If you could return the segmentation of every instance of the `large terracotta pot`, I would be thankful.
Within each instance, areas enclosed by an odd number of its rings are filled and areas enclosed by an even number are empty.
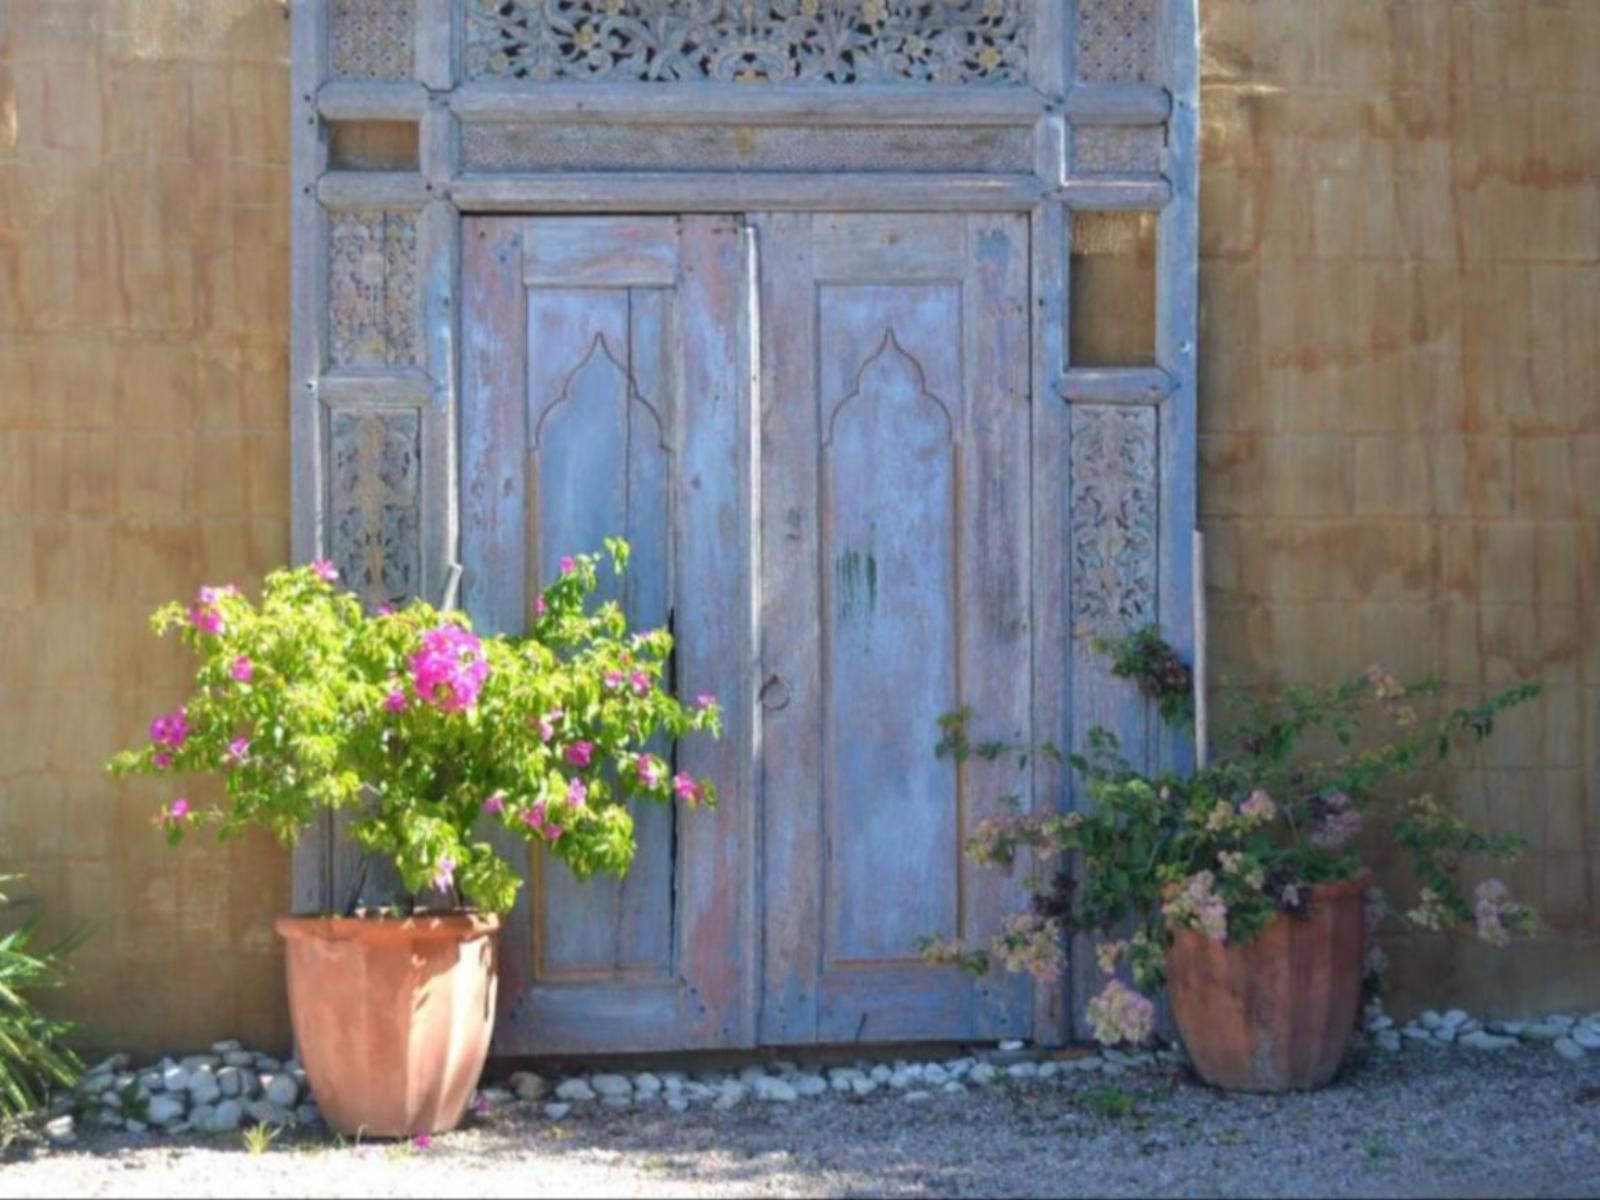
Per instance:
[[[1318,1088],[1331,1080],[1343,1059],[1359,1008],[1365,960],[1364,894],[1370,877],[1364,876],[1313,888],[1304,916],[1277,916],[1255,939],[1241,945],[1222,945],[1191,929],[1176,930],[1168,959],[1167,987],[1173,1014],[1197,1073],[1208,1083],[1230,1090],[1273,1092]]]
[[[472,1096],[488,1051],[495,1012],[497,917],[466,914],[407,918],[281,917],[275,925],[286,944],[288,993],[297,1049],[319,1108],[332,1128],[347,1134],[395,1137],[441,1132],[458,1125]]]

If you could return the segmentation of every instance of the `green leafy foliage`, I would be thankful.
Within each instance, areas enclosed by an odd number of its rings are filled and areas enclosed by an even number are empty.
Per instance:
[[[1092,639],[1091,644],[1096,651],[1110,657],[1112,675],[1135,682],[1143,694],[1155,702],[1162,718],[1172,725],[1186,725],[1194,720],[1193,671],[1153,624],[1147,625],[1121,637]]]
[[[174,843],[202,820],[211,819],[224,839],[253,824],[292,842],[322,809],[350,809],[349,835],[368,853],[390,859],[409,891],[434,890],[447,902],[503,913],[512,906],[520,880],[487,836],[493,826],[544,845],[580,877],[627,872],[636,847],[628,800],[714,804],[714,783],[674,771],[660,753],[691,732],[720,733],[719,707],[709,695],[687,706],[663,688],[673,640],[667,630],[629,631],[617,603],[593,604],[600,560],[584,554],[563,561],[563,571],[543,593],[526,637],[476,637],[465,615],[414,602],[402,610],[367,615],[355,595],[336,589],[329,563],[268,574],[259,605],[232,588],[204,588],[194,605],[169,604],[153,615],[157,633],[176,633],[197,656],[193,691],[184,707],[153,721],[151,744],[117,754],[109,767],[116,774],[220,774],[226,800],[203,815],[180,796],[156,817]],[[609,566],[620,577],[629,557],[626,542],[607,541]]]
[[[81,1063],[63,1041],[72,1031],[72,1025],[46,1017],[37,1009],[34,993],[60,985],[63,956],[74,946],[71,941],[47,949],[36,946],[38,919],[35,915],[0,937],[0,1116],[15,1117],[41,1107],[53,1086],[69,1086],[81,1071]],[[0,894],[0,913],[9,907],[9,901]],[[17,876],[0,876],[0,884],[13,882]]]

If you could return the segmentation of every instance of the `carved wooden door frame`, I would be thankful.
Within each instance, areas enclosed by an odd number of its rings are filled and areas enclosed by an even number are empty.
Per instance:
[[[1182,765],[1190,752],[1123,683],[1108,679],[1085,648],[1092,631],[1156,620],[1182,652],[1192,651],[1198,212],[1198,0],[830,0],[726,6],[688,30],[670,0],[593,1],[570,28],[549,21],[544,0],[292,0],[292,552],[296,561],[332,556],[354,588],[374,602],[414,594],[450,604],[459,592],[459,297],[462,214],[584,212],[962,211],[1027,213],[1031,246],[1035,537],[1070,536],[1065,579],[1035,579],[1035,609],[1063,677],[1032,680],[1036,723],[1071,745],[1097,720],[1118,726],[1150,760]],[[1099,210],[1156,212],[1156,323],[1153,367],[1085,367],[1068,361],[1069,251],[1073,214]],[[322,820],[296,850],[292,901],[297,912],[337,905],[353,866],[332,822]],[[372,121],[413,129],[416,149],[385,169],[360,169],[348,148]],[[1042,991],[1035,1030],[1044,1040],[1073,1026],[1059,992]],[[1037,773],[1035,801],[1070,805],[1069,781],[1059,773]]]

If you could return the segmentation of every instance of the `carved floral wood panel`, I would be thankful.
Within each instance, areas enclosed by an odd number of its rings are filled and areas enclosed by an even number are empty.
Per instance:
[[[1155,620],[1158,539],[1157,412],[1148,406],[1073,405],[1070,418],[1071,615],[1074,638],[1124,633]]]
[[[1076,35],[1076,76],[1080,81],[1092,83],[1149,83],[1157,78],[1157,35],[1162,0],[1078,0]]]
[[[404,79],[412,75],[415,20],[412,0],[332,0],[330,37],[333,75],[341,78],[360,79]]]
[[[330,549],[343,581],[370,607],[385,603],[398,604],[417,594],[420,581],[420,417],[416,411],[336,411],[330,417],[331,462]]]
[[[332,213],[330,223],[329,302],[331,359],[334,366],[390,367],[415,365],[418,361],[417,312],[417,220],[415,214],[372,210]]]
[[[1021,84],[1027,81],[1028,16],[1033,0],[693,0],[467,0],[466,77],[509,77],[533,80],[673,81],[680,80],[747,81],[773,80],[839,84],[882,82]]]

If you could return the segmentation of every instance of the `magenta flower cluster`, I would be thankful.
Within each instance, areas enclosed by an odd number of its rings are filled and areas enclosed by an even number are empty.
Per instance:
[[[423,632],[421,648],[410,659],[413,689],[420,699],[448,712],[468,710],[474,706],[489,672],[481,641],[470,632],[456,625],[445,623]]]

